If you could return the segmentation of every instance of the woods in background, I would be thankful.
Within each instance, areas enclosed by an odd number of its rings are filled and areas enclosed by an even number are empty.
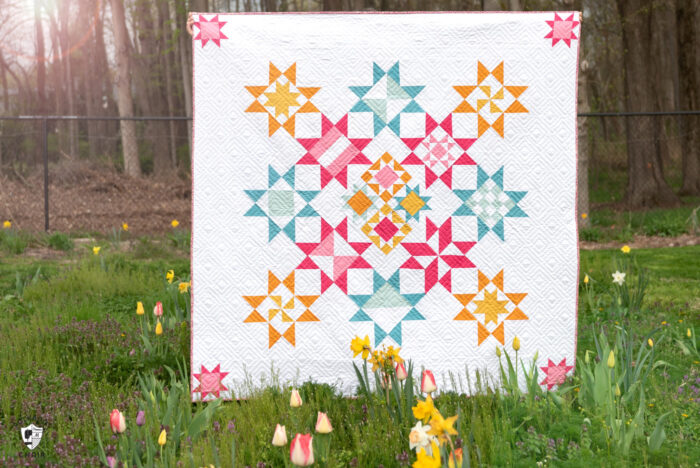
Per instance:
[[[649,112],[700,109],[700,8],[698,0],[333,0],[0,0],[0,115],[192,116],[191,39],[185,29],[188,11],[233,11],[380,10],[406,11],[413,10],[579,10],[584,12],[579,97],[579,111],[608,111]],[[625,141],[627,180],[625,200],[629,208],[679,204],[679,195],[700,196],[700,116],[666,117],[636,116],[623,119],[585,119],[580,122],[580,171],[587,175],[588,154],[601,151],[600,145],[616,136]],[[60,155],[96,159],[121,155],[119,168],[133,177],[146,173],[159,176],[188,171],[191,123],[184,121],[56,121],[55,146]],[[682,179],[677,190],[670,187],[664,169],[671,160],[680,160]],[[0,171],[14,156],[0,146]]]

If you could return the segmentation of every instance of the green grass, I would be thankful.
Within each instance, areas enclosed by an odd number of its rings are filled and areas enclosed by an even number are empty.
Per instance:
[[[142,300],[148,318],[154,303],[167,297],[164,273],[172,268],[180,278],[189,275],[189,260],[172,246],[173,240],[142,239],[131,253],[117,253],[105,239],[101,256],[94,256],[88,248],[75,250],[62,259],[36,262],[21,256],[0,256],[0,363],[0,461],[12,465],[29,460],[43,466],[77,466],[85,459],[88,466],[97,465],[98,448],[92,414],[99,424],[101,439],[106,446],[115,444],[107,425],[109,412],[116,407],[126,413],[130,431],[141,401],[135,373],[154,374],[164,380],[163,366],[176,367],[183,356],[188,363],[186,327],[176,333],[168,329],[161,338],[168,343],[164,355],[144,356],[135,304]],[[641,312],[621,319],[610,314],[612,258],[621,254],[617,251],[581,252],[581,271],[589,275],[599,310],[588,310],[582,293],[579,315],[578,365],[582,365],[586,351],[595,349],[592,333],[602,325],[611,333],[620,326],[641,337],[655,330],[656,360],[664,362],[653,370],[645,386],[647,407],[644,429],[647,437],[662,414],[672,411],[665,425],[667,439],[658,452],[652,454],[643,438],[635,441],[628,456],[611,446],[596,418],[581,412],[573,389],[564,395],[561,409],[545,398],[530,405],[485,391],[469,398],[456,392],[458,386],[435,399],[445,417],[461,410],[460,433],[470,435],[461,442],[469,449],[473,466],[532,466],[548,457],[550,466],[693,466],[700,457],[700,395],[692,396],[700,368],[698,359],[684,354],[673,338],[689,326],[697,328],[700,311],[700,246],[632,251],[633,260],[647,268],[650,282]],[[313,430],[317,411],[327,411],[335,429],[331,435],[331,466],[402,466],[404,457],[412,463],[416,456],[409,451],[407,436],[412,423],[394,424],[382,405],[375,406],[372,415],[362,399],[343,398],[331,387],[306,383],[300,387],[304,405],[296,411],[289,407],[289,388],[278,385],[271,374],[272,386],[258,390],[246,401],[224,403],[201,438],[183,446],[178,458],[189,467],[191,454],[196,466],[230,466],[231,445],[235,442],[237,466],[284,466],[283,457],[290,452],[270,445],[275,423],[286,424],[288,431]],[[45,428],[44,440],[31,455],[21,444],[17,429],[32,422]],[[157,423],[147,430],[154,441],[159,431]],[[580,371],[568,383],[579,387]]]

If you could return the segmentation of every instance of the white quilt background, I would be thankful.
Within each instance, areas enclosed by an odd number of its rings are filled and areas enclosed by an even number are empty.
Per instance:
[[[439,225],[453,217],[453,238],[470,238],[477,243],[465,255],[476,267],[454,272],[450,291],[438,283],[414,306],[426,319],[402,322],[401,356],[433,371],[442,390],[449,375],[486,370],[498,381],[496,347],[504,346],[492,335],[478,345],[477,322],[485,322],[485,315],[467,321],[453,320],[463,308],[454,295],[477,293],[478,270],[490,279],[504,270],[504,292],[528,293],[518,306],[529,319],[504,321],[504,344],[509,351],[514,336],[521,340],[520,356],[528,362],[538,352],[538,366],[547,366],[548,360],[573,365],[575,357],[578,259],[576,221],[576,80],[578,39],[567,44],[546,38],[555,13],[479,14],[351,14],[219,15],[225,37],[219,44],[194,40],[194,103],[192,281],[192,383],[194,390],[216,366],[224,374],[220,395],[226,398],[244,397],[277,375],[280,383],[300,383],[308,379],[336,385],[346,394],[353,394],[356,383],[349,346],[352,337],[368,335],[375,346],[374,322],[351,321],[359,306],[334,284],[309,307],[319,322],[296,323],[294,346],[282,338],[269,348],[268,323],[243,323],[254,309],[242,296],[267,295],[268,269],[283,279],[307,257],[283,232],[269,242],[267,218],[244,216],[254,203],[244,190],[267,189],[269,164],[282,174],[302,158],[307,151],[283,127],[268,137],[268,116],[246,111],[255,99],[245,86],[267,86],[270,62],[283,71],[296,62],[296,86],[321,88],[310,100],[334,124],[360,100],[348,87],[373,85],[373,63],[386,70],[399,61],[401,86],[425,86],[414,100],[439,123],[464,100],[452,86],[476,85],[478,61],[489,70],[504,62],[504,84],[528,86],[518,99],[529,112],[504,114],[504,136],[489,128],[466,152],[489,176],[502,167],[505,191],[527,191],[518,205],[528,216],[504,218],[504,241],[492,231],[477,240],[476,216],[452,217],[461,201],[440,180],[421,193],[433,196],[403,242],[424,242],[426,216]],[[348,225],[358,240],[363,235],[343,206],[343,198],[367,167],[356,166],[348,172],[347,190],[334,180],[309,204],[333,227],[348,216]],[[372,162],[388,151],[399,163],[411,152],[387,127],[362,151]],[[387,256],[372,244],[363,256],[385,279],[410,257],[400,243]],[[453,186],[474,184],[476,166],[454,167]],[[419,290],[421,283],[411,284],[408,272],[400,287]],[[395,320],[391,312],[378,311],[377,321]],[[415,166],[403,165],[423,185]],[[399,345],[388,336],[380,344]],[[299,135],[306,130],[297,122]],[[267,310],[258,311],[267,319]]]

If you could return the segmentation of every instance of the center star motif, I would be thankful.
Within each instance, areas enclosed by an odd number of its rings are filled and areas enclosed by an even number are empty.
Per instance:
[[[270,108],[270,106],[275,108],[275,118],[282,114],[286,117],[289,117],[289,111],[290,107],[299,107],[298,97],[302,94],[300,93],[290,92],[290,82],[283,84],[276,82],[276,87],[274,92],[265,92],[264,94],[268,100],[265,106]]]
[[[478,306],[474,313],[479,314],[484,314],[485,318],[485,324],[488,324],[489,322],[498,323],[498,314],[507,314],[508,310],[504,306],[509,303],[507,300],[499,301],[497,295],[499,291],[495,290],[493,292],[485,291],[483,300],[476,300],[472,301]]]
[[[566,357],[557,365],[549,358],[547,367],[540,367],[541,369],[546,375],[545,379],[539,383],[541,385],[547,385],[549,391],[556,385],[564,383],[566,379],[566,374],[575,366],[566,366]]]
[[[222,379],[230,373],[226,372],[221,372],[219,364],[212,371],[208,371],[204,365],[201,365],[201,373],[193,373],[194,377],[199,380],[200,384],[192,390],[195,392],[201,392],[201,399],[204,400],[208,394],[212,394],[218,399],[221,391],[226,391],[229,389],[222,384]]]

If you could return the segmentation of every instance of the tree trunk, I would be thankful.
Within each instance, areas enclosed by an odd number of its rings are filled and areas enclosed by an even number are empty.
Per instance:
[[[680,104],[682,110],[700,110],[700,29],[700,8],[696,0],[678,0],[677,19],[677,36],[679,56]],[[700,196],[700,116],[696,115],[681,116],[683,124],[681,128],[682,138],[682,163],[683,181],[680,194]]]
[[[117,62],[116,84],[117,88],[119,113],[121,117],[133,116],[133,101],[130,86],[130,76],[129,41],[122,0],[110,0],[112,11],[112,16]],[[130,176],[137,177],[141,175],[136,137],[135,121],[121,120],[120,124],[125,173]]]
[[[178,45],[180,61],[181,81],[183,90],[185,109],[185,116],[192,118],[192,68],[191,59],[192,49],[191,51],[192,42],[191,38],[184,29],[187,17],[186,5],[184,0],[177,0],[176,7],[176,29],[178,37]],[[192,150],[192,120],[187,120],[187,131],[189,147]]]
[[[590,226],[589,211],[589,160],[590,148],[588,130],[588,117],[577,117],[578,132],[577,185],[578,220],[580,228],[585,228]],[[578,93],[578,104],[577,108],[579,113],[586,113],[590,111],[587,88],[588,84],[589,66],[584,54],[583,43],[579,43],[579,56]]]
[[[159,22],[161,26],[161,31],[164,47],[162,58],[164,65],[165,80],[166,84],[165,89],[168,116],[173,118],[174,112],[174,95],[172,69],[172,52],[174,44],[172,40],[170,16],[170,10],[168,0],[160,0],[158,4]],[[176,168],[177,164],[177,150],[175,121],[171,120],[168,123],[169,131],[171,168]]]
[[[37,96],[38,100],[37,107],[37,112],[40,116],[47,112],[45,85],[46,78],[45,55],[44,38],[41,15],[41,0],[35,0],[34,4],[36,39],[37,73]]]
[[[7,66],[5,61],[2,55],[2,51],[0,48],[0,84],[2,85],[3,93],[3,102],[4,104],[3,109],[4,113],[9,115],[10,111],[9,91],[8,87],[7,74]]]
[[[63,59],[65,78],[65,87],[67,102],[67,113],[72,116],[76,114],[74,86],[75,82],[72,69],[72,56],[71,49],[69,15],[71,14],[70,5],[71,4],[64,0],[58,3],[60,27],[60,35],[61,53]],[[66,124],[68,131],[69,154],[74,157],[78,157],[78,134],[77,121],[73,120],[69,120]]]
[[[675,205],[679,203],[679,199],[664,180],[661,161],[656,138],[654,118],[649,116],[626,117],[628,176],[628,181],[625,200],[629,208],[648,207],[660,205]],[[653,0],[616,0],[622,21],[623,43],[625,51],[623,61],[625,72],[625,102],[627,111],[651,111],[655,109],[652,80],[651,33],[651,10],[653,6]],[[650,139],[656,142],[650,145]]]

